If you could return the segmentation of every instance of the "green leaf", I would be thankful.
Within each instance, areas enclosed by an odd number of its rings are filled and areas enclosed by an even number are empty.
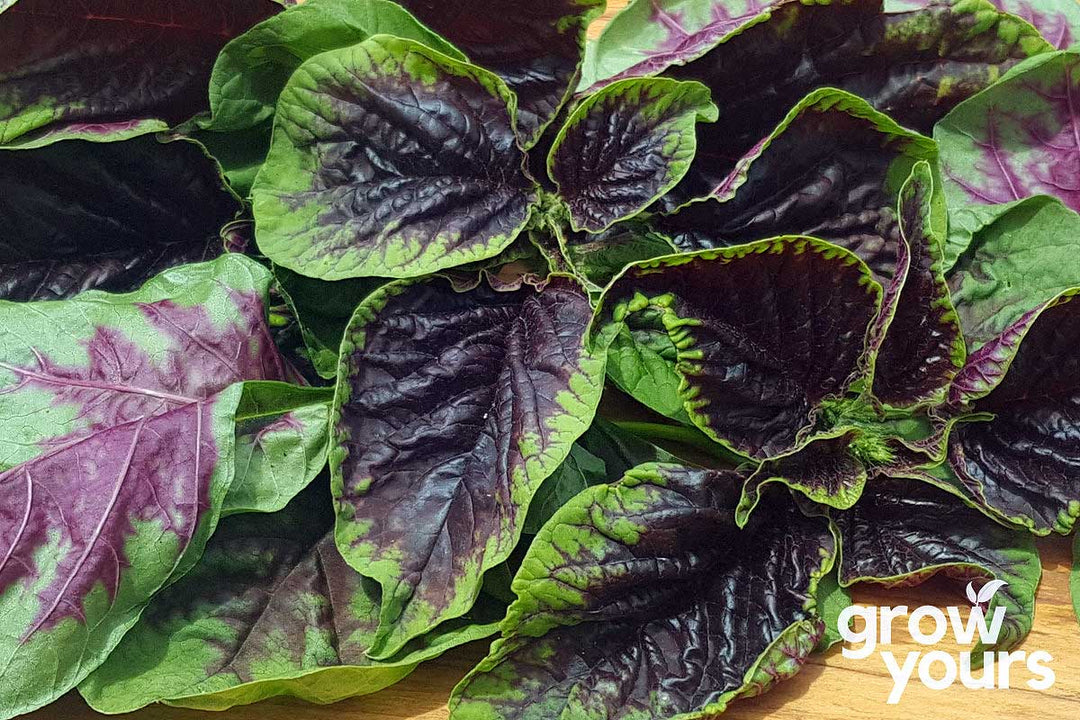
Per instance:
[[[985,344],[998,337],[1030,311],[1080,283],[1080,265],[1076,262],[1080,248],[1080,216],[1055,199],[1047,197],[1035,197],[1017,204],[975,235],[971,244],[961,256],[949,275],[951,293],[970,352],[978,350]]]
[[[531,501],[525,522],[522,528],[522,534],[535,535],[559,508],[588,487],[609,481],[609,475],[604,461],[575,443],[567,457],[555,472],[542,483]]]
[[[356,45],[323,53],[306,61],[292,75],[279,99],[270,152],[252,190],[257,243],[273,262],[308,276],[329,280],[366,276],[411,277],[495,256],[523,230],[536,197],[535,184],[523,173],[524,153],[518,145],[513,122],[515,99],[498,76],[441,54],[413,41],[381,34]]]
[[[329,435],[329,406],[333,396],[333,388],[302,387],[280,382],[245,382],[243,392],[236,413],[236,461],[235,478],[223,502],[222,516],[244,512],[273,512],[281,509],[322,470],[326,463]]]
[[[838,579],[839,569],[838,567],[819,580],[816,593],[817,611],[825,626],[824,634],[815,651],[822,652],[843,641],[839,628],[840,616],[844,609],[852,605],[852,600],[850,592],[847,588],[840,584]]]

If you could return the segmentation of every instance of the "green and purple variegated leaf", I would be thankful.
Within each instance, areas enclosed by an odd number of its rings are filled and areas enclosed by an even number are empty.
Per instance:
[[[235,478],[223,503],[222,515],[246,512],[274,512],[280,510],[326,466],[329,438],[329,409],[333,396],[333,388],[312,388],[271,381],[246,382],[236,412],[236,443]]]
[[[31,304],[0,302],[0,421],[5,429],[0,444],[0,654],[6,659],[0,677],[0,718],[22,713],[58,698],[100,663],[136,620],[152,594],[195,564],[215,524],[234,475],[235,416],[243,379],[282,379],[285,371],[266,327],[264,300],[270,273],[243,256],[227,255],[216,261],[168,270],[131,295],[86,294],[74,300]]]
[[[466,59],[447,42],[424,26],[398,4],[387,0],[308,0],[259,23],[224,46],[215,63],[209,85],[209,99],[212,116],[206,127],[216,131],[233,131],[253,127],[273,117],[275,104],[290,75],[306,60],[320,53],[357,44],[375,35],[386,34],[418,41],[437,51],[460,60]]]
[[[378,584],[349,568],[335,547],[332,530],[333,515],[325,485],[317,482],[278,513],[237,515],[222,522],[198,564],[179,581],[155,597],[143,615],[104,664],[79,685],[81,694],[95,710],[108,713],[129,712],[155,702],[206,710],[220,710],[285,694],[321,704],[377,691],[400,680],[423,661],[457,645],[495,632],[500,615],[492,611],[496,604],[480,608],[474,617],[451,621],[414,642],[389,662],[373,661],[366,654],[378,626],[380,595]]]
[[[768,21],[750,25],[695,61],[666,71],[674,78],[704,81],[724,111],[717,123],[698,127],[699,151],[685,181],[692,187],[712,187],[764,138],[805,95],[817,88],[834,87],[856,94],[904,126],[924,133],[961,101],[982,90],[1019,61],[1052,48],[1029,24],[998,11],[985,0],[940,0],[922,11],[883,13],[880,0],[835,0],[827,4],[788,2],[775,7]]]
[[[939,573],[969,581],[980,578],[1007,582],[985,609],[989,618],[997,606],[1005,606],[1006,614],[1000,635],[993,649],[1009,650],[1020,642],[1032,628],[1036,592],[1042,570],[1037,550],[1030,534],[1001,525],[942,490],[917,480],[879,476],[870,480],[859,503],[847,511],[829,511],[840,532],[841,547],[840,584],[845,587],[861,582],[901,585],[918,584]]]
[[[892,407],[908,407],[920,404],[938,405],[945,400],[951,382],[964,364],[966,349],[957,314],[952,304],[943,271],[943,248],[940,230],[944,213],[934,203],[934,180],[930,164],[919,163],[900,192],[898,222],[901,241],[898,246],[897,271],[886,288],[882,310],[871,334],[870,354],[873,365],[872,393],[880,402]]]
[[[185,121],[208,107],[207,82],[217,54],[228,41],[281,8],[269,0],[225,0],[209,6],[199,0],[145,0],[135,3],[118,3],[107,0],[20,0],[0,12],[0,143],[7,143],[29,132],[46,128],[90,137],[148,119],[164,122],[145,125],[155,129]]]
[[[513,117],[514,98],[495,75],[445,56],[413,41],[382,35],[350,47],[323,53],[303,63],[292,75],[279,100],[271,149],[252,191],[257,240],[261,250],[276,263],[309,276],[330,280],[364,276],[410,277],[495,256],[523,229],[535,198],[534,184],[523,172],[524,155],[516,139]]]
[[[857,429],[842,429],[814,439],[793,453],[768,460],[760,465],[743,484],[742,493],[735,514],[736,522],[740,527],[745,526],[760,501],[764,488],[773,483],[780,483],[801,493],[814,502],[841,509],[848,509],[857,502],[863,491],[867,478],[867,470],[856,454],[854,445],[862,433]]]
[[[1039,194],[1055,196],[1073,210],[1080,210],[1080,106],[1080,50],[1049,53],[1032,59],[1013,69],[990,88],[958,106],[936,126],[934,134],[941,146],[943,170],[950,207],[1006,203]]]
[[[549,0],[525,4],[517,0],[401,0],[400,4],[465,53],[472,63],[492,71],[502,79],[517,97],[516,115],[517,127],[525,147],[531,146],[556,116],[576,84],[583,54],[586,28],[604,9],[603,0]]]
[[[708,178],[709,185],[701,185],[704,175],[685,182],[660,202],[670,210],[696,196],[704,199],[679,208],[675,214],[654,219],[656,229],[684,251],[726,246],[784,234],[808,234],[848,248],[868,264],[882,283],[894,276],[900,241],[896,218],[899,190],[918,161],[936,163],[937,149],[932,140],[901,127],[856,96],[832,89],[822,89],[810,94],[791,110],[782,123],[721,177]],[[935,187],[932,200],[942,210],[945,204],[940,189]]]
[[[689,469],[678,465],[645,465],[631,471],[619,484],[593,487],[569,502],[545,525],[526,555],[512,586],[516,596],[490,655],[456,688],[449,704],[453,720],[489,718],[540,720],[588,717],[623,718],[712,717],[736,697],[758,694],[796,671],[825,631],[815,612],[817,583],[833,566],[836,547],[827,522],[800,514],[786,493],[774,495],[746,529],[738,530],[731,520],[740,477],[732,473]]]
[[[233,219],[241,209],[238,199],[225,187],[219,168],[200,145],[186,140],[160,141],[151,135],[115,142],[62,141],[36,148],[0,151],[0,215],[5,221],[0,243],[0,298],[10,300],[64,299],[85,290],[131,291],[167,267],[214,257],[222,252],[221,227]]]
[[[813,427],[822,400],[842,394],[860,373],[868,327],[879,310],[881,290],[864,263],[844,249],[816,239],[787,237],[739,246],[668,257],[631,265],[606,291],[599,311],[598,342],[604,346],[626,326],[628,315],[656,312],[678,354],[675,368],[681,379],[679,391],[691,420],[714,439],[738,453],[760,459],[784,454],[796,448]]]
[[[626,78],[651,76],[671,66],[684,64],[697,58],[746,26],[767,20],[771,9],[787,0],[632,0],[629,4],[606,25],[598,38],[587,47],[579,90],[583,92],[594,92],[609,83]]]
[[[1039,534],[1071,532],[1080,511],[1080,446],[1075,439],[1080,435],[1080,326],[1080,303],[1075,290],[1062,295],[1009,330],[1001,344],[1008,342],[1012,347],[1007,360],[993,366],[1004,375],[990,392],[970,403],[971,411],[991,414],[987,420],[958,424],[950,436],[949,463],[965,487],[992,511]],[[988,344],[968,363],[983,361],[983,351],[996,350],[997,341]]]
[[[1080,40],[1080,7],[1077,3],[1063,2],[1059,0],[989,0],[997,7],[1006,12],[1019,16],[1036,28],[1057,49],[1065,49]]]
[[[1080,285],[1080,267],[1077,263],[1077,254],[1080,250],[1080,216],[1053,198],[1042,196],[1021,201],[1003,212],[999,218],[977,232],[950,272],[949,281],[952,299],[960,319],[969,352],[968,368],[956,379],[952,393],[954,401],[988,392],[1001,377],[1024,329],[1046,304],[1067,290]]]
[[[674,186],[688,169],[696,151],[695,125],[700,121],[713,123],[719,114],[717,108],[710,100],[707,88],[698,83],[684,83],[665,78],[627,79],[605,87],[579,104],[559,132],[548,156],[548,171],[569,211],[572,229],[576,231],[602,232],[616,222],[638,213]]]
[[[1067,48],[1080,38],[1080,5],[1066,0],[988,0],[997,8],[1021,18],[1037,29],[1050,44],[1059,49]],[[885,10],[890,12],[920,10],[932,6],[936,0],[885,0]]]
[[[336,447],[331,454],[334,493],[338,503],[337,541],[346,560],[360,572],[381,582],[384,592],[380,633],[370,652],[378,658],[388,657],[438,622],[460,616],[474,604],[484,572],[506,559],[516,545],[530,500],[542,481],[558,467],[593,417],[603,385],[604,359],[587,348],[586,332],[593,314],[587,294],[570,278],[553,277],[541,291],[528,286],[513,292],[496,292],[485,284],[460,294],[444,279],[393,283],[374,293],[358,309],[343,340],[334,421]]]

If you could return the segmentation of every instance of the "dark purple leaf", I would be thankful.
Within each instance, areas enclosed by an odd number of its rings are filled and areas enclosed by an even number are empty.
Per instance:
[[[607,86],[578,105],[560,131],[548,157],[548,172],[558,187],[558,194],[567,204],[573,229],[599,232],[645,208],[679,181],[688,168],[696,150],[695,126],[698,121],[711,122],[716,120],[718,110],[710,100],[708,90],[698,83],[682,83],[664,78],[628,80]]]
[[[815,502],[843,509],[851,507],[861,496],[867,477],[867,470],[853,451],[852,443],[861,435],[860,430],[850,429],[837,432],[825,437],[816,438],[792,454],[769,460],[761,464],[745,482],[739,504],[736,509],[736,522],[741,526],[745,525],[761,498],[763,488],[772,483],[780,483],[797,490]]]
[[[695,61],[667,72],[676,79],[698,79],[710,87],[713,97],[724,109],[719,122],[699,128],[699,152],[687,176],[688,187],[714,187],[809,91],[830,85],[862,97],[904,126],[926,133],[956,104],[986,87],[1016,62],[1051,48],[1029,25],[1007,15],[996,13],[987,3],[940,0],[923,11],[882,13],[880,0],[838,0],[825,5],[790,2],[777,7],[768,21],[749,26]]]
[[[900,182],[918,161],[936,162],[937,148],[930,139],[902,128],[855,96],[826,88],[811,94],[795,107],[781,126],[744,156],[729,173],[705,186],[685,182],[661,202],[671,209],[688,198],[706,196],[710,198],[684,206],[673,215],[655,219],[656,228],[684,251],[732,245],[777,235],[799,233],[825,239],[848,248],[865,260],[882,283],[893,276],[900,237],[895,219]]]
[[[343,341],[335,421],[337,448],[330,453],[338,508],[337,542],[352,567],[382,583],[384,594],[380,631],[372,653],[385,658],[441,620],[460,616],[474,604],[484,572],[507,558],[517,542],[531,498],[542,481],[555,470],[590,423],[602,389],[603,360],[586,349],[586,329],[593,315],[587,294],[568,278],[554,277],[541,291],[528,286],[513,292],[495,292],[485,284],[460,294],[444,279],[390,284],[367,298],[357,311]]]
[[[822,400],[842,394],[860,371],[868,327],[878,311],[881,292],[865,265],[850,253],[834,245],[813,239],[789,237],[729,248],[658,259],[632,265],[607,289],[600,312],[602,342],[619,333],[628,315],[657,309],[664,317],[662,322],[677,350],[677,371],[684,379],[680,392],[693,421],[712,437],[744,455],[763,459],[793,450],[813,425]]]
[[[259,248],[274,262],[311,277],[334,280],[356,277],[412,277],[493,257],[509,245],[525,226],[536,196],[535,185],[522,170],[525,156],[515,135],[512,113],[515,100],[501,80],[487,71],[450,58],[410,40],[380,34],[361,43],[316,55],[294,72],[279,99],[271,149],[251,191]]]
[[[934,206],[934,180],[929,164],[920,163],[900,193],[899,226],[902,242],[899,246],[898,270],[887,288],[883,308],[871,345],[874,367],[872,390],[877,399],[889,406],[902,407],[925,403],[935,405],[944,401],[951,381],[964,364],[966,350],[958,316],[952,305],[943,272],[943,247]]]
[[[209,108],[207,85],[217,53],[231,39],[281,8],[269,0],[224,0],[210,4],[197,0],[19,0],[0,13],[0,143],[6,143],[28,132],[57,123],[65,126],[95,124],[106,130],[135,119],[156,118],[175,125]]]
[[[989,617],[997,605],[1005,605],[1006,615],[995,649],[1008,650],[1020,642],[1031,629],[1035,602],[1034,596],[1041,574],[1041,566],[1035,545],[1030,535],[1001,525],[942,490],[924,482],[908,479],[877,477],[869,481],[859,503],[847,511],[830,511],[840,531],[842,550],[839,582],[845,587],[863,581],[897,586],[917,584],[938,573],[969,580],[976,578],[1004,580],[1009,585],[996,596],[987,611]]]
[[[471,62],[494,72],[502,78],[518,97],[518,128],[529,145],[533,142],[556,115],[573,88],[582,58],[586,29],[605,7],[601,0],[543,0],[539,2],[523,3],[518,0],[402,0],[401,4],[467,55]]]
[[[0,151],[0,214],[6,222],[0,242],[0,298],[12,300],[62,299],[89,289],[132,291],[158,272],[174,265],[215,257],[222,252],[221,228],[240,212],[240,201],[225,187],[218,166],[197,143],[183,140],[162,142],[149,135],[119,142],[62,141],[34,149]]]
[[[644,465],[631,471],[620,484],[591,488],[568,503],[545,525],[527,554],[512,586],[518,596],[502,625],[503,638],[494,644],[491,653],[457,689],[450,703],[453,720],[498,717],[507,720],[539,720],[599,717],[615,719],[711,716],[722,711],[735,698],[759,694],[774,683],[794,674],[824,632],[823,623],[814,615],[817,582],[832,566],[836,545],[826,522],[800,514],[786,493],[773,496],[740,532],[731,521],[740,476],[673,465]]]
[[[1011,333],[1020,346],[1000,368],[1008,371],[990,393],[970,404],[971,411],[992,413],[992,420],[958,424],[950,437],[949,462],[967,489],[995,512],[1042,535],[1054,531],[1068,534],[1080,513],[1080,400],[1080,304],[1070,292],[1029,317]],[[995,350],[993,342],[982,350]]]

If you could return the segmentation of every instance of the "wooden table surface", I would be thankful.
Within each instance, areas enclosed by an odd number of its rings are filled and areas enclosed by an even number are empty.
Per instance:
[[[967,690],[958,682],[946,690],[932,691],[913,679],[898,705],[885,703],[894,683],[878,654],[861,661],[842,658],[839,646],[825,654],[812,656],[799,674],[760,697],[735,702],[722,717],[728,720],[908,720],[921,717],[930,720],[973,720],[977,718],[1080,718],[1080,627],[1073,613],[1068,584],[1071,555],[1070,539],[1054,538],[1040,541],[1044,575],[1038,591],[1034,628],[1019,650],[1050,652],[1056,677],[1054,687],[1040,692],[1026,687],[1027,671],[1019,672],[1011,690]],[[136,720],[424,720],[447,720],[446,698],[460,678],[486,654],[488,640],[455,649],[444,656],[423,665],[403,681],[378,693],[327,706],[316,706],[284,697],[219,713],[152,707],[120,717]],[[870,606],[967,605],[961,584],[936,579],[920,587],[889,590],[868,586],[854,588],[854,602]],[[90,720],[103,717],[90,710],[75,691],[48,707],[24,717],[30,720]],[[910,651],[927,649],[916,644],[898,621],[890,648],[901,660]],[[593,37],[611,16],[625,5],[628,0],[608,0],[608,11],[589,31]],[[956,647],[946,640],[932,648],[955,654]]]

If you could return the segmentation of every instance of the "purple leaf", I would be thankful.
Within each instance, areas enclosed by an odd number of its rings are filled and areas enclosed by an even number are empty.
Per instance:
[[[830,86],[856,94],[904,126],[924,133],[961,101],[982,90],[1017,62],[1051,48],[1030,26],[983,3],[940,0],[921,12],[882,13],[880,0],[837,0],[826,5],[791,2],[775,7],[769,20],[743,29],[695,61],[666,71],[674,78],[704,81],[723,110],[719,122],[698,128],[700,149],[685,182],[715,186],[709,179],[723,178],[809,91]]]
[[[1022,339],[1004,377],[990,393],[970,404],[972,412],[992,413],[992,419],[958,424],[950,439],[949,463],[966,488],[993,511],[1042,535],[1054,531],[1068,534],[1080,513],[1080,382],[1080,355],[1075,351],[1080,340],[1080,306],[1073,291],[1061,297],[1026,321],[1026,326],[1015,331]]]
[[[517,543],[530,501],[542,481],[556,469],[591,422],[602,388],[603,360],[586,349],[586,329],[593,315],[586,293],[570,279],[556,276],[541,291],[528,286],[513,292],[495,292],[485,284],[459,294],[443,279],[394,283],[368,297],[355,314],[342,345],[334,423],[337,447],[330,452],[334,494],[338,501],[337,542],[346,560],[360,572],[381,582],[384,590],[380,632],[371,653],[384,659],[440,621],[464,614],[476,599],[484,572],[507,558]]]
[[[616,222],[638,213],[675,185],[689,166],[696,151],[695,124],[715,121],[718,112],[705,87],[697,83],[684,83],[664,78],[625,81],[608,86],[579,104],[560,130],[548,157],[548,172],[558,187],[558,194],[567,204],[573,229],[601,232]]]
[[[917,161],[936,162],[937,150],[930,139],[904,129],[857,97],[830,88],[813,92],[792,109],[784,121],[722,177],[709,177],[709,185],[698,184],[705,176],[685,181],[660,202],[662,206],[677,213],[654,220],[655,227],[684,251],[726,246],[784,234],[807,234],[844,246],[868,263],[879,281],[886,281],[894,275],[900,238],[895,217],[901,178],[906,178]],[[682,203],[696,197],[709,198],[677,208]]]
[[[842,394],[860,372],[868,327],[878,312],[881,292],[865,265],[846,250],[816,239],[790,237],[666,258],[632,264],[607,290],[598,311],[599,343],[607,342],[622,329],[626,316],[656,309],[663,315],[663,324],[677,350],[677,372],[682,376],[681,395],[694,423],[715,439],[741,454],[761,459],[784,454],[795,448],[812,428],[822,400]]]
[[[0,154],[0,214],[6,221],[0,248],[0,298],[19,301],[67,298],[90,288],[121,292],[134,290],[154,275],[171,266],[213,258],[222,252],[221,228],[241,211],[240,201],[225,187],[219,168],[200,145],[186,140],[161,141],[149,135],[116,142],[64,141],[33,149],[5,150]]]
[[[580,88],[583,92],[590,93],[620,79],[651,76],[669,67],[692,61],[747,25],[768,19],[770,10],[786,0],[637,0],[633,0],[606,25],[597,40],[587,47]]]
[[[1004,606],[1006,613],[999,638],[987,650],[1009,650],[1020,642],[1031,630],[1035,605],[1035,595],[1042,569],[1035,543],[1028,533],[1005,527],[941,489],[917,480],[879,476],[869,480],[861,501],[848,511],[829,511],[840,532],[841,547],[840,584],[846,587],[859,582],[870,582],[890,586],[918,584],[938,574],[966,579],[991,580],[983,587],[993,593],[998,580],[1009,586],[993,599],[993,604]],[[967,597],[974,603],[983,599],[973,593]]]
[[[599,0],[544,0],[540,2],[523,3],[518,0],[402,0],[402,4],[422,21],[465,53],[471,62],[492,71],[503,79],[518,98],[518,128],[527,145],[531,145],[554,118],[570,93],[581,62],[586,29],[602,11],[604,3]]]
[[[874,367],[872,390],[878,400],[895,408],[920,404],[940,404],[945,398],[951,381],[964,364],[966,350],[957,314],[952,305],[942,268],[943,258],[942,239],[936,227],[933,199],[934,182],[930,166],[921,162],[900,192],[899,225],[902,240],[897,273],[886,290],[885,301],[871,344]]]
[[[6,431],[0,442],[0,655],[6,659],[0,674],[0,716],[9,717],[49,702],[72,687],[105,658],[156,591],[194,564],[217,520],[224,495],[233,479],[234,414],[241,393],[237,380],[282,378],[284,370],[266,327],[263,299],[270,280],[268,272],[241,256],[226,256],[214,262],[170,270],[131,295],[88,294],[71,301],[27,304],[1,303],[0,418]]]
[[[524,559],[511,587],[518,596],[502,625],[503,637],[493,644],[491,654],[459,685],[449,703],[453,720],[496,717],[511,720],[594,717],[628,720],[635,718],[712,717],[736,698],[760,694],[774,683],[795,674],[825,630],[815,612],[817,584],[833,565],[836,545],[826,522],[799,513],[787,493],[773,494],[745,530],[735,528],[731,519],[740,477],[733,473],[697,470],[675,465],[642,465],[616,484],[590,488],[564,506],[543,528]]]
[[[0,15],[0,143],[7,143],[23,134],[49,125],[96,124],[109,129],[139,118],[156,118],[173,125],[209,108],[207,85],[217,53],[229,40],[281,8],[268,0],[226,0],[209,5],[199,0],[144,0],[118,3],[113,0],[18,0]]]

